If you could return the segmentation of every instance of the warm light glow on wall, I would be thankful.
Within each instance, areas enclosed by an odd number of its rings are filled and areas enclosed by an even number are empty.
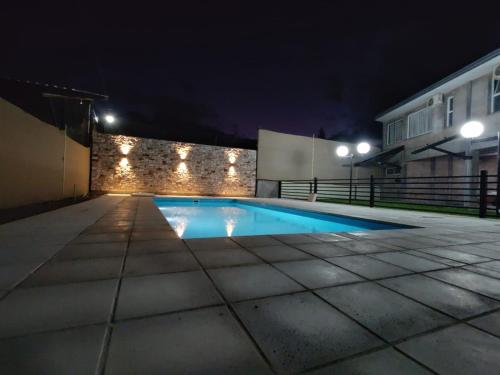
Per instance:
[[[120,167],[124,169],[128,167],[129,165],[128,159],[124,157],[124,158],[121,159],[120,164],[119,162]]]
[[[121,151],[123,155],[128,155],[128,154],[130,151],[132,147],[130,144],[124,144],[120,145],[120,151]]]
[[[180,162],[177,168],[177,172],[180,174],[186,174],[188,173],[188,169],[186,163],[184,162]]]
[[[193,146],[185,145],[176,145],[176,150],[181,160],[185,160],[187,157],[192,147]]]
[[[230,166],[228,170],[228,175],[232,177],[236,176],[236,170],[234,166]]]
[[[120,136],[112,136],[112,139],[117,146],[118,146],[119,152],[123,155],[128,155],[130,152],[134,147],[138,141],[138,138],[119,135]]]
[[[239,150],[231,149],[226,151],[225,150],[226,157],[227,157],[230,164],[234,164],[237,160],[239,155]]]

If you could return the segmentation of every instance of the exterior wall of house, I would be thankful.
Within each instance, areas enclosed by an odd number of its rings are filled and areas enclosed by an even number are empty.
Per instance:
[[[64,131],[43,122],[10,103],[0,98],[0,209],[2,209],[84,195],[88,193],[89,163],[89,149],[77,143],[65,135]]]
[[[104,134],[95,132],[92,156],[92,190],[107,192],[149,192],[159,194],[184,195],[241,196],[253,196],[255,192],[256,150],[250,150],[141,138]]]
[[[340,145],[347,145],[353,153],[357,145],[315,138],[313,146],[313,138],[282,133],[260,129],[258,138],[257,179],[284,180],[310,179],[314,177],[322,179],[349,178],[350,168],[350,160],[339,158],[336,154],[336,148]],[[355,167],[353,171],[353,178],[368,178],[371,174],[378,175],[382,172],[379,168]],[[365,158],[379,150],[373,149]],[[355,157],[354,162],[361,160]]]
[[[416,168],[411,162],[420,161],[424,162],[418,169],[427,171],[427,175],[432,175],[431,170],[425,166],[429,159],[447,157],[441,152],[430,150],[415,155],[411,154],[414,150],[449,136],[459,134],[460,128],[469,119],[479,120],[485,125],[485,131],[481,137],[484,138],[496,135],[500,128],[500,112],[491,113],[491,73],[467,83],[443,94],[443,103],[431,107],[432,132],[411,138],[407,138],[408,132],[408,115],[426,106],[415,107],[401,116],[396,117],[384,122],[383,132],[384,136],[383,149],[387,150],[405,144],[405,149],[401,154],[390,161],[402,165],[402,175],[411,176],[418,172]],[[496,141],[472,144],[472,152],[479,153],[479,162],[474,165],[474,173],[478,173],[482,169],[490,169],[491,158],[488,154],[496,147]],[[387,124],[398,119],[403,119],[403,140],[389,145],[387,143]],[[465,174],[465,163],[463,159],[454,158],[452,162],[453,168],[449,168],[447,163],[436,163],[435,175],[444,175],[451,171],[455,174]],[[464,153],[467,141],[460,137],[455,140],[442,145],[443,148],[456,153]],[[454,96],[454,105],[453,124],[450,128],[446,126],[447,97]]]

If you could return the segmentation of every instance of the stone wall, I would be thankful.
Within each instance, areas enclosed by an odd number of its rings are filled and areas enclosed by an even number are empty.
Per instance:
[[[256,169],[256,150],[251,150],[187,143],[105,134],[95,132],[92,156],[92,190],[106,192],[148,192],[160,194],[234,196],[254,196]]]

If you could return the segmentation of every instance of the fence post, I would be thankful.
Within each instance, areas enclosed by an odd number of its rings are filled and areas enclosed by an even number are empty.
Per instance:
[[[278,181],[278,198],[281,198],[282,194],[282,181],[280,181],[282,180]]]
[[[309,182],[309,193],[311,194],[313,191],[313,183],[311,182]]]
[[[486,217],[487,209],[487,203],[488,181],[488,175],[486,170],[481,170],[480,175],[480,187],[479,208],[479,217],[482,218]]]
[[[374,179],[373,175],[370,175],[370,182],[369,205],[370,207],[374,207],[375,199],[375,194]]]
[[[317,177],[314,177],[314,191],[312,192],[317,193],[318,191],[318,181]]]

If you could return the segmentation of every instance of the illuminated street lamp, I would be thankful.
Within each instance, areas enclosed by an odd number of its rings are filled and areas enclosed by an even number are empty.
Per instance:
[[[465,154],[467,157],[465,161],[466,163],[466,175],[470,176],[472,173],[472,158],[471,153],[472,143],[473,139],[480,137],[484,131],[484,126],[481,122],[477,121],[469,121],[463,125],[460,130],[460,134],[468,141],[466,143]],[[478,140],[476,142],[496,140],[497,156],[497,175],[500,175],[500,132],[497,132],[498,135]],[[500,198],[498,195],[496,201],[496,209],[497,215],[500,211]],[[497,192],[500,191],[500,178],[497,178]]]
[[[354,154],[350,152],[349,148],[344,145],[339,145],[336,150],[336,154],[341,158],[350,158],[350,167],[349,190],[349,204],[351,203],[352,193],[352,184],[353,160]],[[359,142],[356,147],[358,154],[362,155],[366,154],[370,151],[371,147],[367,142]]]
[[[371,147],[367,142],[360,142],[357,146],[357,152],[362,155],[366,154],[370,151]]]
[[[470,139],[476,138],[480,136],[481,136],[484,131],[484,126],[481,122],[477,121],[469,121],[462,126],[460,130],[461,135],[465,138]]]
[[[106,123],[111,125],[111,124],[115,123],[116,119],[114,115],[110,114],[106,114],[104,117],[104,119]]]

